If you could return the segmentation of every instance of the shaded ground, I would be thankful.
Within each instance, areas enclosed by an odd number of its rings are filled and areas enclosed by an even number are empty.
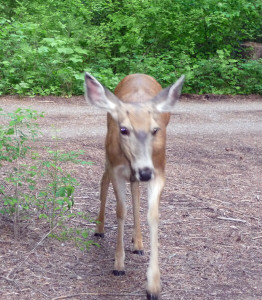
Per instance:
[[[184,97],[173,116],[168,128],[167,155],[167,182],[161,203],[161,219],[159,228],[160,246],[160,259],[162,287],[161,300],[184,299],[226,299],[235,300],[262,299],[262,121],[262,97],[239,97],[227,98],[221,99],[206,97],[197,100]],[[146,269],[149,257],[148,227],[146,222],[147,202],[143,192],[141,204],[142,231],[144,235],[145,255],[142,257],[132,254],[132,219],[130,198],[128,201],[128,216],[125,239],[126,245],[126,276],[116,278],[111,274],[113,265],[116,231],[115,203],[111,188],[107,205],[107,222],[105,239],[99,240],[101,248],[92,247],[89,252],[82,252],[72,244],[51,239],[45,239],[37,248],[33,250],[48,231],[40,224],[33,222],[23,230],[21,241],[13,240],[12,225],[0,215],[0,299],[113,299],[145,299]],[[71,150],[83,149],[87,151],[86,159],[96,162],[94,166],[79,167],[76,171],[80,186],[76,193],[76,202],[75,209],[87,210],[94,219],[98,209],[98,196],[99,182],[103,168],[103,137],[105,133],[105,114],[85,104],[81,97],[69,99],[49,98],[39,98],[28,100],[1,97],[0,106],[6,110],[12,110],[17,107],[32,107],[46,112],[46,117],[40,122],[44,132],[44,136],[38,145],[40,150],[44,145],[53,143],[50,125],[54,124],[63,140],[59,142],[61,148]],[[83,223],[77,225],[94,227]]]

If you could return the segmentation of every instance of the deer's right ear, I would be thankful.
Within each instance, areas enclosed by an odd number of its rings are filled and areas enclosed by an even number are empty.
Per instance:
[[[86,72],[85,75],[85,99],[92,104],[98,107],[105,109],[105,110],[113,115],[117,106],[119,103],[119,101],[117,97],[107,89],[104,87],[102,85],[97,79]]]

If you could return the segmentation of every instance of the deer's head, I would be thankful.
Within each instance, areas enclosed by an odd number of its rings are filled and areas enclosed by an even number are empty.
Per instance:
[[[166,123],[164,122],[162,117],[163,113],[172,112],[175,104],[180,96],[184,80],[184,75],[175,83],[169,87],[161,91],[151,99],[138,99],[134,102],[124,102],[106,88],[101,85],[102,84],[87,72],[85,75],[85,97],[91,103],[106,110],[112,117],[116,123],[118,127],[119,142],[121,150],[129,162],[133,174],[137,181],[148,181],[154,177],[154,173],[155,167],[153,161],[153,155],[165,148]],[[137,97],[142,97],[146,94],[142,92],[144,87],[140,87],[140,92],[136,91]],[[145,86],[145,91],[149,88]]]

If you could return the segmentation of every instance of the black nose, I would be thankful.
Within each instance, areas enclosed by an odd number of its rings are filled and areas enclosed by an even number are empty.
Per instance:
[[[139,177],[140,181],[149,181],[152,177],[152,170],[150,168],[146,167],[147,168],[139,169]]]

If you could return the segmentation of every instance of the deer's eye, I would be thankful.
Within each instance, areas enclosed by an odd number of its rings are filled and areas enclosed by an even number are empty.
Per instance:
[[[155,136],[160,129],[161,128],[154,128],[152,131],[152,135]]]
[[[129,135],[130,134],[129,130],[125,127],[120,127],[120,133],[123,135]]]

